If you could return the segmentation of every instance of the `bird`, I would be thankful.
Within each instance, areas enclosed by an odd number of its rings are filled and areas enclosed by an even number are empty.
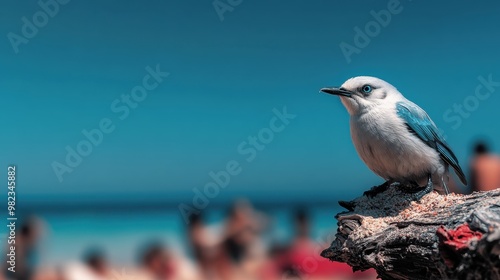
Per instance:
[[[348,79],[339,87],[332,87],[322,88],[320,92],[339,96],[342,103],[350,114],[350,129],[351,137],[358,154],[365,164],[376,174],[386,180],[383,184],[373,188],[364,194],[373,196],[393,185],[398,186],[404,190],[415,195],[415,200],[419,200],[425,195],[435,190],[441,194],[449,194],[448,181],[448,170],[451,165],[463,185],[467,185],[467,180],[457,158],[435,124],[424,110],[414,103],[404,97],[393,85],[379,78],[367,76],[359,76]]]

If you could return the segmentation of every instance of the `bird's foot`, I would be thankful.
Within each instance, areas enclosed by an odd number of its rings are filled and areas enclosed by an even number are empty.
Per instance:
[[[392,183],[393,182],[387,181],[382,184],[381,185],[372,187],[370,190],[364,192],[363,195],[368,197],[371,198],[372,198],[381,193],[386,191],[388,188]]]
[[[402,186],[399,189],[411,195],[411,200],[414,201],[420,201],[423,197],[433,191],[433,184],[432,182],[431,175],[429,175],[427,185],[425,186],[419,186],[410,188]]]

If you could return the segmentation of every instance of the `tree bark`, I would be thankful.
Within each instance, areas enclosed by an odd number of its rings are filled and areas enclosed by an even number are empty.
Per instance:
[[[423,197],[419,202],[411,201],[411,195],[394,187],[390,187],[374,197],[363,196],[347,203],[340,203],[350,211],[339,213],[336,217],[338,221],[338,228],[335,239],[329,248],[325,249],[321,255],[333,261],[345,262],[355,270],[365,270],[373,267],[382,279],[500,279],[500,190],[485,192],[476,192],[470,195],[451,194],[446,196],[433,192]]]

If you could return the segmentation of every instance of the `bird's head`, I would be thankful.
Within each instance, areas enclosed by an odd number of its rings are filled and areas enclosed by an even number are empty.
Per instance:
[[[348,111],[350,115],[354,115],[362,113],[374,107],[386,104],[394,103],[401,100],[403,98],[400,92],[392,85],[378,78],[366,76],[360,76],[349,79],[337,88],[322,88],[321,92],[340,96],[342,102]]]

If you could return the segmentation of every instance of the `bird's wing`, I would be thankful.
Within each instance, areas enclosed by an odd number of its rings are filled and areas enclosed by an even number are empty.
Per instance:
[[[465,185],[467,185],[467,181],[456,157],[442,136],[441,136],[437,127],[424,110],[415,105],[404,102],[397,102],[396,107],[398,116],[404,120],[410,131],[417,136],[429,146],[438,151],[442,160],[451,166],[452,166],[461,181]]]

